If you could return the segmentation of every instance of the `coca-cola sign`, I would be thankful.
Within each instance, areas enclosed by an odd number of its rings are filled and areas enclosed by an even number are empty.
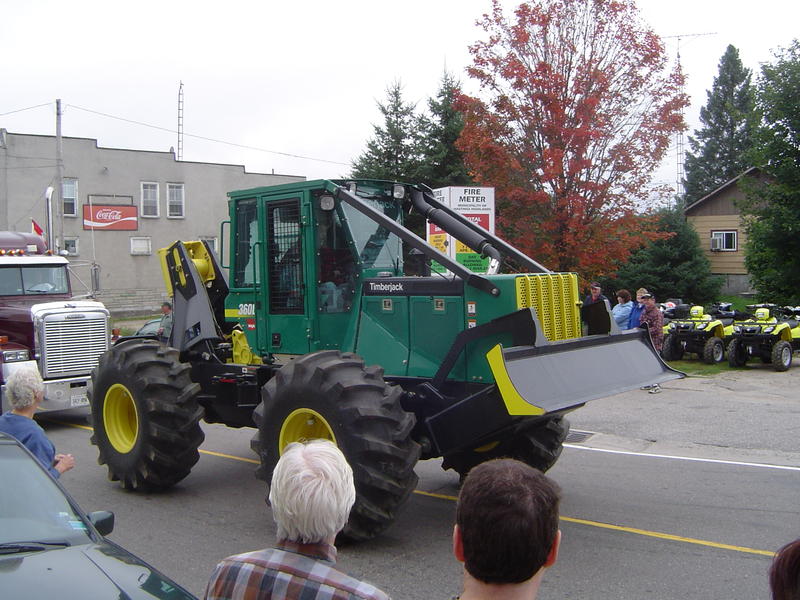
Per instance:
[[[88,230],[138,230],[138,211],[136,206],[130,205],[83,205],[83,229]]]

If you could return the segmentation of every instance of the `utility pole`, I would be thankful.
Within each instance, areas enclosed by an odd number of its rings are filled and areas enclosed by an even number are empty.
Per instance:
[[[62,248],[63,244],[63,158],[62,131],[61,129],[62,119],[61,99],[56,99],[56,138],[57,166],[56,197],[55,210],[53,214],[58,225],[58,235],[55,241],[55,246],[50,247],[58,254]]]
[[[676,184],[675,193],[676,199],[682,198],[685,192],[683,184],[685,177],[684,164],[685,160],[684,143],[684,135],[682,130],[676,131],[676,138],[675,142],[676,148]],[[705,33],[681,34],[678,35],[664,36],[662,39],[677,39],[677,47],[676,64],[681,67],[680,45],[681,39],[712,35],[716,35],[716,32],[709,32]],[[684,118],[684,109],[682,106],[680,110],[682,121]],[[685,93],[685,84],[681,91]]]

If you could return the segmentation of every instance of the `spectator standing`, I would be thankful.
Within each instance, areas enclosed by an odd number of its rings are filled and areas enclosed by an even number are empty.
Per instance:
[[[641,324],[646,325],[655,350],[660,354],[663,342],[663,315],[660,309],[656,305],[654,294],[646,293],[641,296],[644,303],[644,310],[641,316]],[[649,386],[645,386],[641,389],[646,389],[652,394],[661,393],[661,388],[659,384],[654,384]]]
[[[161,342],[165,343],[169,343],[173,325],[172,306],[170,302],[164,302],[161,307],[162,315],[157,334]]]
[[[545,570],[556,562],[562,532],[558,528],[560,491],[556,484],[536,469],[514,459],[498,459],[483,463],[472,469],[466,478],[459,495],[456,512],[456,523],[453,534],[453,551],[456,559],[464,564],[463,590],[459,600],[536,599]]]
[[[643,295],[648,294],[648,290],[644,288],[639,288],[636,293],[636,301],[633,305],[630,313],[627,329],[639,328],[641,321],[641,316],[644,311],[644,306]]]
[[[590,285],[590,294],[584,299],[583,306],[585,306],[608,299],[603,295],[601,285],[597,282],[592,282]]]
[[[388,596],[370,584],[362,582],[335,569],[336,549],[333,544],[337,533],[344,528],[356,497],[352,471],[341,451],[330,441],[314,440],[305,444],[293,443],[286,447],[275,468],[270,488],[269,498],[277,528],[277,547],[228,557],[218,564],[206,588],[206,600],[259,600],[264,599],[301,600],[388,600]]]
[[[620,289],[617,293],[617,303],[612,310],[612,316],[617,324],[622,329],[628,329],[629,317],[634,304],[631,300],[631,295],[629,291],[625,289]]]
[[[54,445],[47,437],[43,429],[33,418],[44,398],[44,385],[38,370],[34,368],[24,367],[13,371],[7,380],[5,392],[12,410],[0,416],[0,431],[10,435],[26,446],[54,478],[59,478],[61,474],[73,468],[75,464],[74,457],[70,454],[56,454]]]
[[[776,553],[769,571],[769,577],[773,600],[800,600],[800,537],[798,539],[784,546]]]

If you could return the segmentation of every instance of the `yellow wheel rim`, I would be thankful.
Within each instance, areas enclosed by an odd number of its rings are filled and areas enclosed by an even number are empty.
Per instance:
[[[281,454],[286,446],[293,442],[300,442],[315,439],[325,439],[337,443],[332,428],[324,417],[314,410],[307,408],[301,408],[293,411],[286,417],[281,427],[279,438],[279,447]]]
[[[118,383],[111,386],[106,393],[103,409],[103,424],[109,441],[116,451],[122,454],[130,452],[136,443],[139,428],[138,416],[135,402],[131,392],[123,385]]]

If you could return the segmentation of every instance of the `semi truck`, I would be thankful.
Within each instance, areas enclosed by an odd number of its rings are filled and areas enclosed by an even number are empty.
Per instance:
[[[45,395],[40,409],[44,411],[55,411],[89,406],[88,390],[91,384],[91,373],[98,363],[100,356],[109,348],[109,313],[103,304],[94,300],[73,298],[68,268],[70,264],[65,257],[55,255],[46,248],[45,241],[38,235],[4,230],[0,236],[0,411],[11,410],[5,394],[5,381],[14,370],[24,366],[35,365],[44,379]]]

